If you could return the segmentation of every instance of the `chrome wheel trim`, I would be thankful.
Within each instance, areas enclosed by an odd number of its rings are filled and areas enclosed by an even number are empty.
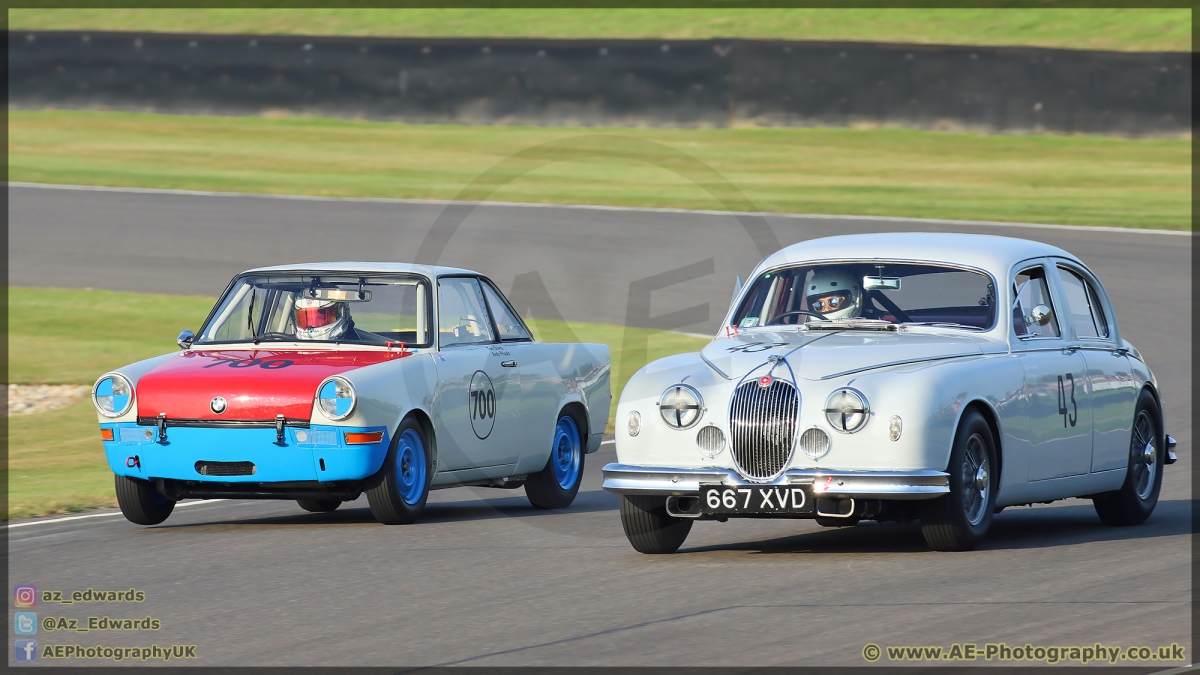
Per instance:
[[[990,467],[986,445],[979,434],[973,434],[967,439],[961,471],[964,515],[972,526],[977,526],[985,517],[990,494]],[[978,486],[981,481],[984,487]]]
[[[1141,410],[1135,419],[1131,441],[1131,456],[1130,469],[1132,482],[1136,495],[1143,501],[1149,498],[1153,490],[1157,469],[1157,452],[1155,431],[1153,423],[1147,411]]]

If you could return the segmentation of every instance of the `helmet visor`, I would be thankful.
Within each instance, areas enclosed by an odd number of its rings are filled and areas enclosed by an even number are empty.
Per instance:
[[[303,330],[324,327],[337,321],[341,314],[341,304],[334,304],[326,307],[308,308],[296,308],[294,314],[296,329]]]
[[[851,299],[849,290],[815,294],[806,297],[810,310],[823,315],[842,309],[849,306]]]

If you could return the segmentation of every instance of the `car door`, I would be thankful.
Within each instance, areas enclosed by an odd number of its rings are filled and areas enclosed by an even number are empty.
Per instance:
[[[508,475],[503,469],[515,464],[519,451],[521,395],[519,374],[516,368],[505,365],[504,351],[496,338],[494,325],[487,311],[478,279],[474,277],[440,277],[438,281],[438,352],[435,356],[439,379],[433,408],[438,450],[438,472],[486,469],[481,475],[488,477]]]
[[[521,411],[522,425],[518,431],[521,470],[540,470],[549,456],[552,444],[558,404],[562,390],[562,378],[554,358],[562,349],[561,345],[536,343],[527,328],[498,289],[484,279],[483,288],[490,312],[494,318],[506,362],[514,364],[520,374],[521,390]]]
[[[1031,447],[1027,480],[1033,481],[1086,474],[1091,468],[1091,414],[1084,359],[1077,346],[1063,335],[1053,289],[1053,279],[1044,261],[1025,265],[1013,278],[1014,301],[1012,307],[1013,325],[1016,341],[1014,348],[1024,372],[1023,390],[1029,426],[1027,432]]]
[[[1056,266],[1066,311],[1074,336],[1074,344],[1079,346],[1086,368],[1083,376],[1087,381],[1092,413],[1092,472],[1127,468],[1128,463],[1129,443],[1138,389],[1128,358],[1120,347],[1117,332],[1101,287],[1092,275],[1081,267],[1068,262],[1058,262]]]

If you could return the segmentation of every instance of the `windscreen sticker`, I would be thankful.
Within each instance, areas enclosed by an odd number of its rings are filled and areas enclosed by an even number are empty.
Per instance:
[[[742,327],[756,327],[759,323],[759,317],[745,317],[742,321],[740,325]]]

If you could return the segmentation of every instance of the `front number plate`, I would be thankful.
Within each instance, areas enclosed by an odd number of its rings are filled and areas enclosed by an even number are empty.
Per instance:
[[[803,488],[795,486],[760,487],[756,486],[731,486],[715,484],[701,484],[700,489],[700,498],[702,511],[707,514],[775,514],[780,515],[812,513],[814,509],[811,497]]]

